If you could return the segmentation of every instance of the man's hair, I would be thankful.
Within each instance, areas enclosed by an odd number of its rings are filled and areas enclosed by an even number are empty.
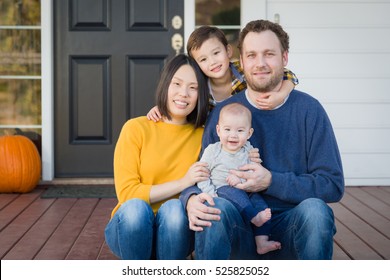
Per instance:
[[[243,42],[246,36],[249,32],[254,32],[258,33],[269,30],[273,32],[278,38],[281,46],[282,54],[286,51],[288,52],[289,50],[289,37],[288,35],[283,29],[280,25],[267,20],[255,20],[250,22],[244,27],[240,33],[239,37],[238,46],[237,46],[241,54],[242,50]]]
[[[228,42],[224,33],[222,30],[216,27],[210,26],[201,26],[193,31],[190,36],[187,43],[187,52],[190,57],[191,55],[191,51],[194,50],[198,50],[206,40],[207,40],[214,37],[217,38],[227,49]]]
[[[223,114],[228,113],[236,116],[240,116],[242,115],[246,116],[248,120],[250,125],[251,125],[252,117],[251,111],[245,106],[243,104],[235,102],[236,103],[231,103],[226,105],[220,110],[219,117],[220,119]]]

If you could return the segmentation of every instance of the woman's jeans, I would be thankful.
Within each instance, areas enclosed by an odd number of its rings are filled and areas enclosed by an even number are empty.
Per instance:
[[[213,198],[217,208],[221,209],[221,217],[220,221],[213,221],[211,227],[205,227],[204,231],[195,233],[195,250],[197,259],[302,259],[310,260],[327,259],[331,259],[333,252],[333,237],[336,231],[333,212],[327,204],[319,199],[311,198],[303,201],[293,208],[286,210],[271,208],[272,213],[270,239],[281,242],[282,249],[273,251],[263,255],[256,254],[256,248],[255,241],[252,229],[248,222],[244,222],[239,212],[231,203],[222,198]]]
[[[189,222],[181,202],[177,199],[172,199],[162,204],[155,216],[151,206],[144,201],[137,199],[131,199],[121,205],[106,227],[105,232],[105,239],[112,252],[121,259],[130,259],[134,260],[141,259],[164,259],[169,260],[180,259],[184,259],[193,251],[194,236],[193,232],[189,229]]]

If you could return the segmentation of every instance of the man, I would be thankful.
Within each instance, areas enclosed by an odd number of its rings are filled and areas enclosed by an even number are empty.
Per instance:
[[[281,243],[281,249],[257,256],[250,225],[244,222],[235,207],[222,198],[213,198],[194,187],[186,190],[181,194],[181,199],[187,210],[190,228],[196,232],[195,246],[196,258],[201,259],[331,259],[333,252],[333,236],[336,232],[333,213],[327,203],[336,202],[342,198],[344,191],[344,180],[341,160],[337,144],[331,124],[325,111],[318,101],[305,93],[296,90],[292,91],[281,106],[269,111],[257,109],[255,99],[262,94],[276,91],[280,88],[283,77],[283,70],[288,61],[289,39],[288,34],[277,24],[264,20],[256,20],[248,23],[240,34],[238,47],[240,51],[240,61],[243,68],[248,88],[217,106],[210,114],[204,131],[202,147],[206,147],[211,143],[218,141],[215,129],[220,109],[226,104],[238,102],[250,109],[253,117],[252,124],[254,132],[250,140],[253,146],[259,149],[264,165],[248,164],[232,173],[246,180],[235,187],[249,192],[261,192],[272,213],[270,238]]]

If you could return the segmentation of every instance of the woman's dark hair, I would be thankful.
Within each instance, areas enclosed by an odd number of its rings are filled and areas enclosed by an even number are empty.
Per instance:
[[[198,84],[198,93],[197,104],[193,111],[187,116],[187,122],[194,124],[195,128],[200,127],[204,125],[208,114],[209,105],[208,104],[209,96],[209,92],[205,76],[195,61],[190,57],[184,54],[179,54],[168,61],[164,67],[162,71],[158,85],[156,91],[156,102],[159,110],[161,114],[171,120],[168,109],[168,89],[170,85],[172,79],[174,75],[182,65],[190,65],[193,69],[195,73]]]

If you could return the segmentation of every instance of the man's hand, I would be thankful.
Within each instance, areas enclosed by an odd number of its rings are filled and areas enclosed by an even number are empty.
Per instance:
[[[266,190],[270,186],[272,179],[272,175],[270,171],[265,168],[261,165],[254,163],[250,163],[252,164],[247,164],[239,168],[239,170],[230,170],[230,173],[239,177],[246,180],[245,182],[237,184],[235,188],[241,189],[247,192],[257,192]]]
[[[190,229],[194,231],[203,231],[203,227],[207,226],[208,227],[212,225],[210,221],[215,220],[220,220],[220,216],[218,215],[222,212],[219,209],[208,206],[203,203],[207,201],[211,206],[215,205],[213,199],[209,194],[205,193],[200,194],[191,196],[188,200],[186,209],[188,214],[189,224]]]

